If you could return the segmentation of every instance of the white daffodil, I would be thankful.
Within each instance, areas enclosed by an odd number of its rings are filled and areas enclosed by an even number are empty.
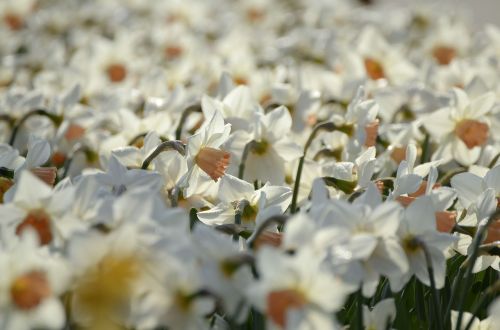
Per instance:
[[[120,162],[116,156],[112,155],[109,160],[108,167],[106,172],[98,171],[84,174],[84,176],[94,177],[102,188],[101,193],[118,196],[129,190],[136,190],[146,189],[155,192],[159,192],[162,185],[161,176],[157,173],[150,172],[138,169],[133,169],[129,170]]]
[[[217,225],[230,223],[234,223],[236,211],[234,207],[239,207],[237,203],[243,203],[244,207],[241,211],[241,217],[242,225],[252,228],[259,225],[263,221],[272,216],[284,213],[290,202],[292,197],[292,193],[290,188],[281,186],[274,186],[267,183],[260,189],[255,190],[253,185],[230,175],[226,175],[221,181],[218,194],[221,202],[210,210],[199,212],[198,216],[201,221],[209,225]]]
[[[340,308],[347,294],[344,284],[337,278],[322,268],[320,260],[309,250],[305,248],[290,256],[271,248],[262,248],[257,255],[257,269],[260,275],[259,280],[252,286],[248,288],[247,293],[248,298],[256,308],[267,316],[267,324],[270,329],[297,329],[307,326],[317,329],[333,329],[337,328],[331,314]]]
[[[394,299],[390,298],[378,302],[371,311],[367,306],[363,306],[363,325],[365,329],[372,330],[383,330],[387,329],[389,325],[393,322],[396,316],[396,307]]]
[[[128,324],[134,314],[130,309],[143,293],[155,289],[156,276],[160,271],[153,247],[155,241],[154,230],[146,230],[142,221],[140,224],[128,222],[106,235],[92,231],[73,237],[68,248],[68,259],[74,273],[74,277],[71,287],[72,297],[72,319],[81,326],[102,327],[107,328],[116,324]]]
[[[498,202],[494,188],[487,188],[484,192],[480,193],[475,202],[467,209],[467,213],[464,219],[459,224],[462,226],[466,226],[480,228],[496,210]],[[493,269],[500,270],[500,257],[493,255],[489,255],[485,253],[478,256],[473,267],[473,272],[476,273],[484,270],[491,266]],[[486,244],[493,244],[496,242],[500,241],[500,222],[498,219],[494,219],[488,228],[483,243]],[[459,240],[456,245],[455,249],[461,254],[468,255],[471,253],[473,237],[467,235],[459,234],[458,236]]]
[[[2,240],[6,241],[14,239],[18,236],[22,235],[25,231],[34,230],[41,245],[49,245],[53,247],[61,247],[73,232],[86,228],[75,219],[64,219],[63,215],[69,207],[73,197],[73,190],[71,187],[66,189],[54,190],[36,177],[28,171],[24,171],[21,175],[17,183],[4,198],[4,203],[0,208],[0,212],[3,220],[0,225],[2,229]]]
[[[50,255],[47,250],[39,249],[37,236],[31,231],[25,233],[21,239],[6,245],[6,249],[0,249],[0,266],[3,270],[3,274],[0,280],[0,323],[5,330],[29,330],[34,328],[57,329],[63,328],[66,319],[63,304],[59,296],[64,293],[69,283],[70,275],[69,269],[62,258]]]
[[[452,89],[453,102],[450,106],[439,109],[423,118],[423,125],[439,146],[432,156],[433,160],[443,159],[445,161],[455,160],[462,164],[467,166],[475,163],[478,159],[482,148],[486,143],[490,137],[490,122],[488,116],[493,108],[495,101],[495,96],[492,91],[472,99],[462,90],[457,88]]]
[[[459,201],[463,208],[468,208],[476,203],[477,197],[487,189],[490,188],[494,190],[495,196],[500,196],[500,166],[496,166],[481,176],[480,175],[468,172],[460,173],[453,176],[451,180],[451,185],[457,192]]]
[[[396,203],[392,201],[382,203],[381,195],[374,184],[370,184],[366,192],[351,204],[341,201],[332,201],[331,206],[322,213],[323,228],[338,228],[342,230],[337,233],[333,230],[332,234],[339,239],[337,246],[333,245],[332,251],[338,254],[343,251],[349,255],[350,259],[358,261],[364,267],[362,288],[365,296],[373,296],[380,274],[387,276],[391,280],[401,278],[408,270],[408,262],[405,257],[403,247],[398,241],[397,234],[399,228],[402,208]]]
[[[184,189],[183,197],[188,197],[192,195],[199,182],[203,172],[216,182],[224,175],[230,161],[230,153],[220,149],[220,146],[228,139],[231,128],[230,124],[224,125],[224,120],[221,113],[216,111],[208,122],[200,129],[198,133],[192,136],[188,140],[186,158],[188,165],[188,171],[181,180],[180,186]]]
[[[202,98],[202,108],[205,118],[212,118],[216,112],[220,112],[227,122],[231,123],[233,130],[243,129],[247,129],[255,111],[258,109],[257,102],[253,100],[250,89],[246,86],[238,86],[230,91],[224,98],[223,100],[218,100],[205,95]]]
[[[453,310],[451,312],[451,317],[452,329],[456,329],[463,330],[467,329],[476,330],[491,330],[495,329],[494,324],[490,318],[486,318],[482,320],[476,317],[472,314],[468,312],[463,312],[463,317],[460,325],[457,329],[458,316],[458,312]],[[471,320],[472,318],[472,323],[470,327],[467,327],[467,325]]]
[[[493,324],[498,324],[498,323],[500,320],[500,298],[496,298],[490,305],[488,309],[492,325]]]
[[[379,122],[376,118],[379,110],[379,106],[374,99],[367,99],[365,88],[361,85],[357,91],[355,96],[348,106],[345,116],[345,122],[348,124],[354,125],[354,131],[347,144],[348,159],[355,159],[360,154],[364,147],[367,148],[372,147],[375,145],[378,132]]]
[[[15,169],[15,178],[19,176],[21,172],[25,170],[29,170],[39,178],[43,181],[49,185],[54,185],[56,177],[56,167],[42,167],[50,158],[51,154],[51,150],[49,142],[43,139],[37,137],[33,135],[30,135],[28,146],[28,152],[25,160],[20,166]]]
[[[232,237],[218,233],[206,226],[196,226],[193,235],[193,241],[195,248],[201,259],[201,274],[209,290],[214,292],[222,301],[224,309],[229,313],[230,317],[239,321],[244,321],[248,311],[248,303],[245,296],[245,292],[250,286],[253,280],[251,269],[248,265],[243,263],[246,256],[239,254],[239,249],[238,244],[233,241]]]
[[[303,152],[302,148],[292,140],[288,134],[291,128],[292,122],[290,114],[284,106],[281,106],[264,115],[259,113],[255,113],[255,120],[252,133],[248,137],[247,142],[255,141],[255,146],[251,149],[245,164],[246,169],[244,175],[244,179],[250,182],[257,180],[261,182],[269,182],[272,184],[282,184],[285,180],[285,163],[299,158]]]
[[[145,159],[150,155],[161,142],[161,141],[157,133],[151,130],[144,138],[143,144],[140,148],[135,146],[128,146],[115,149],[110,152],[124,165],[130,167],[135,167],[140,168]]]
[[[427,196],[423,196],[418,198],[406,208],[398,231],[398,235],[407,257],[410,265],[408,273],[398,280],[391,281],[391,287],[398,292],[413,274],[425,285],[429,286],[430,282],[427,264],[423,248],[426,248],[429,253],[431,260],[436,288],[439,289],[443,287],[446,273],[446,259],[444,251],[457,240],[452,234],[438,232],[436,228],[435,212],[433,203],[431,197]]]

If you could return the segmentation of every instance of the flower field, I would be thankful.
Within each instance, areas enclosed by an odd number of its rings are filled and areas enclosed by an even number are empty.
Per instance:
[[[1,0],[0,9],[0,330],[76,329],[107,330],[299,329],[303,330],[368,329],[500,330],[500,27],[491,24],[472,28],[466,19],[431,6],[393,7],[366,0],[150,0]]]

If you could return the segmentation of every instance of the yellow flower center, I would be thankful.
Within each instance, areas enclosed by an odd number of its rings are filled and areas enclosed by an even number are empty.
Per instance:
[[[255,143],[252,149],[252,153],[259,155],[264,155],[266,152],[269,146],[269,144],[267,140],[262,140],[260,141]]]
[[[83,310],[86,314],[90,315],[93,323],[92,326],[105,329],[108,324],[111,328],[112,321],[110,317],[113,311],[117,310],[127,304],[131,294],[134,281],[138,278],[141,267],[141,263],[137,257],[133,255],[123,256],[111,255],[107,255],[97,264],[86,272],[78,280],[74,291],[75,297]]]
[[[403,239],[402,245],[404,249],[407,254],[413,254],[417,252],[421,249],[421,246],[417,238],[411,235],[409,235]]]

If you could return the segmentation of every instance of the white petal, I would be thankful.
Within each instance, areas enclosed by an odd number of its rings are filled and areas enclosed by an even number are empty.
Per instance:
[[[434,138],[438,139],[446,135],[454,130],[454,124],[450,116],[450,108],[443,108],[434,112],[430,115],[425,116],[422,121],[425,128]]]
[[[381,301],[377,303],[372,312],[375,317],[376,325],[376,329],[386,329],[388,322],[392,323],[396,316],[396,309],[395,302],[393,298],[389,298]]]
[[[30,144],[26,158],[26,162],[25,163],[27,168],[31,168],[40,166],[47,162],[51,154],[51,150],[49,142],[43,139],[33,138],[33,136],[30,136]]]
[[[32,326],[35,328],[60,329],[64,326],[65,320],[65,315],[63,307],[61,303],[58,299],[54,298],[47,298],[31,315]]]
[[[398,202],[386,202],[376,208],[369,214],[367,216],[373,224],[375,233],[380,236],[386,237],[387,236],[395,235],[398,229],[400,221],[400,217],[402,209]]]
[[[436,231],[436,226],[435,213],[434,206],[430,197],[426,196],[423,196],[418,198],[414,201],[406,208],[405,213],[405,218],[409,228],[410,232],[415,234],[422,233],[428,231]]]
[[[488,188],[492,188],[498,193],[500,193],[500,165],[496,166],[487,172],[488,173],[484,176],[484,180]]]
[[[221,178],[218,195],[221,201],[228,202],[238,201],[242,199],[247,199],[248,201],[254,192],[254,188],[252,184],[231,175],[227,174]]]
[[[404,194],[409,194],[413,193],[418,190],[420,186],[422,181],[421,177],[415,174],[407,174],[395,180],[395,186],[394,195],[397,196]]]
[[[266,129],[267,133],[276,139],[284,137],[290,132],[292,121],[290,114],[286,107],[281,106],[271,111],[265,115],[264,122]]]
[[[51,187],[46,184],[29,171],[23,171],[19,180],[15,187],[15,194],[12,201],[16,204],[28,208],[33,207],[40,206],[41,199],[48,198],[52,193]]]
[[[467,172],[458,174],[452,177],[451,182],[451,186],[457,191],[459,200],[463,207],[467,208],[473,203],[475,203],[476,199],[486,188],[485,184],[482,178],[476,175]]]
[[[229,204],[225,204],[221,203],[209,210],[200,212],[197,213],[198,218],[204,223],[208,225],[219,225],[231,223],[234,223],[235,219],[235,215],[234,208]]]
[[[479,118],[487,114],[493,107],[496,98],[494,93],[490,91],[490,92],[484,94],[476,98],[471,101],[468,113],[471,117],[469,118]]]

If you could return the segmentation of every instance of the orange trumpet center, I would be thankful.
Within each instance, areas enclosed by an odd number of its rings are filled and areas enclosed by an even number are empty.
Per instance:
[[[468,119],[464,119],[457,124],[455,128],[455,134],[466,144],[467,148],[471,149],[477,146],[485,145],[489,135],[489,128],[487,124],[474,120]]]
[[[11,284],[10,291],[11,298],[16,307],[22,310],[29,310],[36,307],[46,298],[51,294],[51,290],[45,274],[39,271],[32,271],[16,278]]]
[[[487,236],[484,242],[485,244],[492,243],[498,241],[500,241],[500,219],[496,219],[488,226],[487,235]]]
[[[22,29],[22,28],[24,24],[23,19],[19,16],[15,14],[9,13],[11,14],[6,14],[4,17],[4,21],[5,23],[11,30],[16,31]]]
[[[126,67],[122,64],[112,64],[107,67],[106,70],[107,75],[110,81],[115,83],[123,81],[126,77],[127,75],[127,71]]]
[[[370,147],[375,146],[376,142],[377,134],[378,136],[379,121],[377,118],[376,120],[368,124],[364,127],[365,131],[366,137],[364,145],[367,147]]]
[[[282,243],[282,233],[277,233],[269,231],[265,231],[256,239],[255,244],[255,248],[258,249],[261,247],[266,245],[269,246],[279,247]]]
[[[164,50],[165,56],[169,59],[174,59],[178,58],[182,55],[184,51],[182,47],[177,45],[167,45]]]
[[[456,223],[456,216],[457,216],[455,212],[447,211],[438,211],[440,212],[436,212],[435,217],[436,215],[436,221],[437,229],[439,232],[450,233],[454,227]]]
[[[441,65],[448,65],[456,56],[456,51],[454,48],[447,46],[436,46],[432,51],[432,55],[437,62]]]
[[[385,78],[385,73],[383,67],[380,62],[372,58],[364,58],[364,63],[367,75],[373,80],[375,80]]]
[[[70,124],[64,135],[65,139],[69,141],[73,141],[78,139],[82,137],[84,135],[85,131],[85,130],[82,126],[75,124]]]
[[[0,204],[3,203],[3,198],[5,193],[14,185],[14,181],[10,179],[2,177],[0,177]]]
[[[47,184],[51,186],[53,186],[54,185],[57,174],[57,168],[55,167],[39,167],[31,169],[31,172],[41,180]]]
[[[51,220],[49,215],[45,211],[40,209],[36,209],[29,212],[22,222],[17,226],[16,231],[16,235],[21,235],[25,230],[29,228],[35,231],[39,238],[41,245],[47,245],[52,241],[53,237],[51,229]]]
[[[391,158],[398,164],[406,158],[406,148],[402,147],[395,147],[392,151],[390,155]]]
[[[287,312],[291,309],[295,309],[303,307],[306,303],[306,300],[303,294],[296,290],[292,289],[285,289],[283,290],[273,291],[268,294],[267,299],[267,314],[274,322],[284,328],[286,324],[286,320]]]
[[[195,158],[195,163],[216,182],[221,177],[224,175],[230,161],[230,153],[218,149],[207,147],[203,147],[199,152]]]

